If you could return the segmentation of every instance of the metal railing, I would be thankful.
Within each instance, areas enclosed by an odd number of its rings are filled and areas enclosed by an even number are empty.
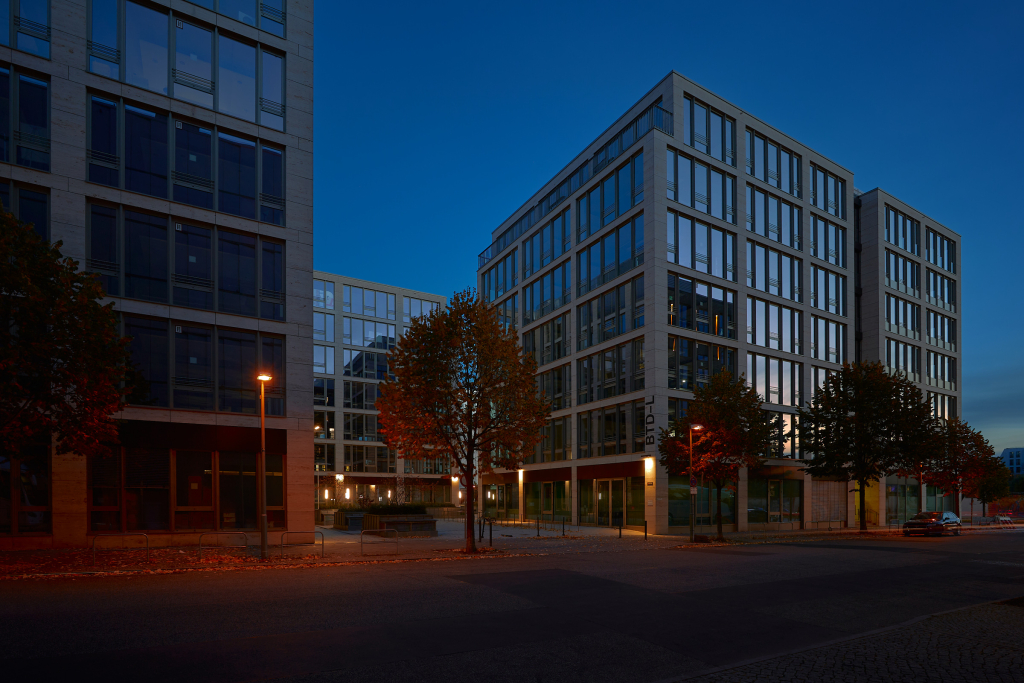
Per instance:
[[[288,531],[282,532],[280,545],[282,558],[284,554],[284,548],[289,547],[311,546],[315,547],[316,543],[316,535],[319,534],[321,539],[321,557],[323,560],[324,554],[324,535],[322,531]],[[308,534],[306,533],[313,534],[313,543],[307,543],[285,544],[285,537],[291,534]]]
[[[149,538],[147,534],[139,532],[129,532],[127,533],[121,533],[99,534],[94,535],[92,543],[92,564],[95,565],[96,551],[96,541],[101,537],[118,537],[122,539],[122,549],[125,550],[130,549],[123,546],[123,538],[130,536],[141,536],[145,538],[146,542],[146,558],[148,562],[150,558],[150,547]],[[112,550],[114,548],[107,548]]]
[[[229,548],[248,548],[248,541],[246,532],[215,531],[213,532],[205,532],[199,535],[199,544],[198,555],[200,562],[202,558],[203,547],[202,540],[204,536],[213,535],[217,536],[226,535],[241,535],[246,542],[242,545],[220,545],[210,547]]]
[[[364,539],[367,534],[381,538],[381,541],[370,543],[366,545],[386,545],[393,544],[395,549],[395,554],[398,555],[398,532],[394,529],[363,529],[360,534],[360,550],[361,556],[366,554],[364,547]],[[389,532],[394,535],[389,540],[388,536]]]

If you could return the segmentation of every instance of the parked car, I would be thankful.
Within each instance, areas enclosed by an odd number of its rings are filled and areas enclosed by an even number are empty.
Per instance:
[[[947,530],[957,537],[961,534],[961,520],[952,512],[921,512],[903,524],[903,535],[908,536],[915,533],[926,535],[943,535]]]

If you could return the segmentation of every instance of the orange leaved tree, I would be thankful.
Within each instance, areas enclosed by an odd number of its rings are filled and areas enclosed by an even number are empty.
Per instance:
[[[955,513],[960,516],[960,503],[965,492],[976,495],[976,483],[992,473],[990,461],[994,460],[994,449],[985,437],[960,418],[952,418],[941,422],[939,429],[938,449],[932,461],[928,477],[929,482],[943,489],[947,494],[953,496],[956,507]]]
[[[500,324],[496,310],[478,299],[472,289],[454,294],[446,310],[436,310],[413,321],[390,356],[389,365],[395,379],[385,382],[377,406],[385,443],[408,459],[449,458],[467,490],[466,511],[466,552],[476,552],[473,529],[475,476],[497,468],[516,469],[540,439],[540,430],[550,415],[548,403],[539,397],[535,377],[536,364],[532,357],[521,355],[517,332]]]

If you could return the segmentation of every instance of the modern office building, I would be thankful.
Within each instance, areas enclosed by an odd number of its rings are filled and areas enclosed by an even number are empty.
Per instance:
[[[389,377],[389,354],[414,318],[447,306],[446,297],[315,271],[313,285],[313,439],[315,455],[315,495],[318,510],[373,503],[404,502],[435,504],[451,503],[459,494],[448,464],[440,460],[405,460],[384,445],[378,428],[376,401],[381,395],[380,384]]]
[[[694,389],[722,370],[744,375],[766,400],[765,409],[782,414],[784,427],[763,470],[744,472],[723,494],[723,521],[729,530],[839,526],[854,518],[854,501],[847,482],[810,479],[799,467],[806,456],[798,439],[785,436],[799,422],[795,413],[828,374],[854,359],[855,190],[853,172],[673,71],[491,233],[492,244],[478,257],[478,285],[483,298],[497,307],[506,323],[520,330],[524,353],[533,354],[539,366],[538,387],[552,402],[552,417],[539,446],[520,471],[485,475],[480,497],[487,515],[567,520],[574,523],[647,528],[658,533],[683,532],[690,523],[690,486],[687,478],[669,474],[657,461],[657,436],[685,407]],[[716,493],[699,481],[695,524],[713,525]],[[947,396],[958,395],[945,385],[928,385]],[[953,233],[926,220],[948,240]],[[880,486],[876,505],[887,505]]]
[[[8,514],[0,530],[0,548],[87,546],[95,533],[146,532],[152,545],[195,544],[200,533],[212,530],[256,530],[259,488],[265,490],[272,543],[280,531],[313,529],[310,389],[312,288],[313,1],[309,0],[209,0],[190,2],[21,0],[3,5],[0,77],[6,114],[0,145],[3,202],[100,278],[131,342],[132,357],[146,383],[121,415],[120,445],[110,459],[48,452],[17,454],[0,466],[21,476],[2,478]],[[258,482],[260,437],[258,372],[268,372],[266,481]]]
[[[1013,475],[1017,475],[1024,474],[1024,448],[1005,448],[1000,456],[1006,466]]]

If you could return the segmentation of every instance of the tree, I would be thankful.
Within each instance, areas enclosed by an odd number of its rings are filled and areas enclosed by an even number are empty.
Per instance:
[[[476,552],[473,518],[475,476],[497,468],[516,469],[540,439],[540,429],[550,417],[550,405],[539,397],[535,378],[536,364],[532,357],[521,355],[517,333],[501,324],[494,308],[477,299],[471,288],[455,294],[446,310],[436,310],[413,321],[388,361],[395,380],[383,383],[382,396],[377,402],[385,443],[401,452],[404,458],[425,459],[447,456],[459,472],[466,491],[466,552]]]
[[[921,455],[913,436],[922,433],[921,425],[931,423],[930,411],[919,389],[903,375],[891,375],[878,363],[864,364],[845,364],[841,370],[830,376],[816,393],[809,406],[799,410],[803,448],[815,456],[803,469],[818,477],[838,477],[857,483],[861,510],[860,530],[867,530],[866,490],[869,483],[900,469]]]
[[[741,378],[737,383],[727,371],[712,375],[708,384],[696,388],[685,415],[674,422],[670,431],[662,429],[659,438],[660,461],[671,473],[706,478],[715,487],[717,494],[717,531],[719,540],[724,540],[722,514],[722,491],[726,483],[737,480],[740,467],[756,468],[763,460],[763,455],[776,447],[781,429],[781,419],[762,409],[763,398]],[[692,425],[700,425],[701,429],[694,433],[692,471],[689,466],[690,458],[689,432]]]
[[[977,482],[992,472],[985,459],[994,459],[994,450],[985,437],[960,418],[952,418],[944,421],[939,430],[939,447],[932,462],[928,476],[932,483],[953,496],[957,504],[957,514],[960,514],[959,505],[964,489],[974,489]]]
[[[73,452],[85,455],[109,453],[109,444],[117,442],[117,427],[112,415],[125,407],[125,386],[131,384],[130,358],[126,340],[119,335],[113,304],[100,305],[103,289],[94,275],[78,271],[78,262],[61,254],[61,241],[51,245],[42,240],[29,224],[22,224],[9,213],[0,210],[0,323],[0,451],[17,452],[36,444],[54,442],[57,453]]]
[[[995,457],[982,459],[983,464],[981,476],[974,481],[967,494],[979,500],[983,506],[982,515],[986,516],[988,504],[1010,495],[1010,482],[1012,474],[1009,468],[999,459]]]

